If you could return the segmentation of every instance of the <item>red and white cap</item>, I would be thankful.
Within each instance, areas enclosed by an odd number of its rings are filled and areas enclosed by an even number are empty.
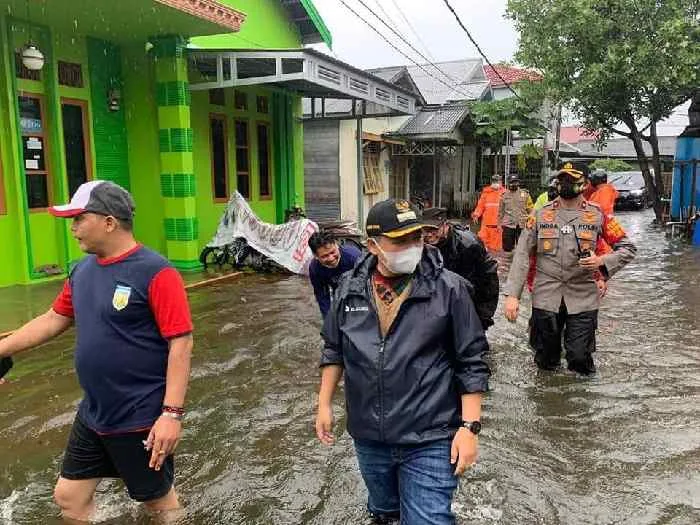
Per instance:
[[[85,183],[78,188],[69,203],[65,205],[49,207],[49,211],[53,216],[69,218],[75,217],[84,213],[94,213],[129,221],[133,219],[135,205],[131,194],[123,188],[112,182],[99,180]]]

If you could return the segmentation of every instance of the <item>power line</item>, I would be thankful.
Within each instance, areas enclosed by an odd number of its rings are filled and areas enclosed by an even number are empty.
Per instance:
[[[431,61],[421,52],[385,21],[362,0],[357,0],[360,4],[385,26],[397,36],[416,53],[438,71],[447,79],[456,84],[455,86],[451,86],[432,75],[419,64],[411,59],[411,60],[433,78],[441,81],[444,85],[468,98],[469,96],[466,92],[462,91],[459,87],[460,80],[455,79],[446,73],[438,66]],[[340,0],[343,5],[351,11],[379,34],[382,38],[391,44],[397,50],[399,49],[394,46],[378,31],[372,26],[356,12],[346,4],[344,0]],[[410,59],[406,54],[400,51],[404,56]]]
[[[420,64],[401,50],[389,40],[377,29],[351,7],[343,0],[339,0],[341,4],[342,4],[358,18],[362,21],[394,49],[426,73],[427,75],[443,84],[451,90],[455,90],[456,88],[448,84],[441,79],[434,76]]]
[[[434,57],[430,52],[428,47],[422,39],[403,11],[398,5],[396,0],[391,0],[396,9],[399,13],[404,21],[418,41],[420,42],[422,46],[426,51],[427,54],[432,60],[434,63],[436,61]],[[380,0],[376,0],[377,4],[381,7]],[[382,7],[382,11],[386,13]]]
[[[517,98],[521,98],[518,94],[511,86],[501,75],[482,50],[463,23],[458,15],[452,6],[450,5],[449,0],[443,0],[445,4],[452,13],[457,21],[479,53],[482,57],[492,69],[498,77],[505,85],[515,96]]]

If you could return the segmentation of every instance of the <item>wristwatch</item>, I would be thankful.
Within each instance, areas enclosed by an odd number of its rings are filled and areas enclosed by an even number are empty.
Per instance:
[[[481,432],[482,426],[482,425],[480,421],[463,421],[461,426],[465,428],[471,432],[472,434],[477,435]]]

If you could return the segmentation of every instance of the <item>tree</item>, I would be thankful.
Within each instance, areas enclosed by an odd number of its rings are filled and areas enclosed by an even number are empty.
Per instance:
[[[593,162],[589,166],[591,170],[601,169],[607,172],[612,172],[631,171],[634,169],[633,166],[624,161],[617,159],[613,159],[608,158],[604,159],[598,159]]]
[[[514,20],[520,38],[517,59],[525,65],[539,69],[544,74],[543,87],[556,102],[569,104],[586,128],[597,133],[601,143],[614,134],[629,138],[633,143],[657,218],[661,220],[664,191],[656,124],[691,97],[700,84],[700,0],[508,0],[507,15]],[[650,145],[651,159],[645,151],[644,142]],[[657,176],[652,178],[651,166]]]
[[[540,137],[546,131],[543,125],[542,107],[545,96],[537,82],[521,82],[518,86],[519,96],[500,100],[482,101],[476,102],[471,105],[471,117],[476,126],[475,133],[482,145],[501,155],[503,148],[510,133],[517,130],[519,138],[533,138]]]

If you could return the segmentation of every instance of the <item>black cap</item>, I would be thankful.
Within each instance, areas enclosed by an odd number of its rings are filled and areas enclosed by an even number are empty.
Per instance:
[[[380,236],[380,235],[392,238],[397,238],[422,229],[422,217],[419,209],[406,200],[400,199],[389,199],[375,204],[370,210],[367,216],[366,223],[366,232],[369,237]]]
[[[99,180],[85,183],[78,188],[69,203],[65,205],[50,207],[49,212],[53,215],[59,217],[74,217],[87,212],[109,216],[128,221],[132,221],[135,208],[134,200],[129,192],[120,186],[112,182]]]
[[[584,172],[579,170],[575,169],[571,163],[565,163],[557,174],[556,176],[559,181],[563,178],[568,178],[576,182],[580,182],[584,181],[585,177]]]
[[[514,174],[508,177],[508,184],[519,183],[520,181],[520,179],[518,175]]]
[[[424,226],[433,226],[437,227],[443,224],[447,219],[447,209],[434,207],[423,210],[423,216],[422,221]]]

